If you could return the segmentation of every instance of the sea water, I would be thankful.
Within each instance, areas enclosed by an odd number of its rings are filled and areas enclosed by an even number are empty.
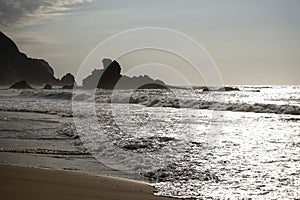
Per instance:
[[[44,90],[40,89],[30,90],[1,90],[0,104],[1,116],[1,152],[14,156],[18,154],[32,154],[47,155],[47,159],[59,156],[75,160],[93,157],[111,168],[138,175],[149,182],[157,189],[156,195],[204,199],[250,198],[255,199],[296,199],[300,197],[300,86],[237,86],[241,91],[203,91],[203,87],[185,88],[176,88],[169,90],[121,90],[117,91],[97,90]],[[90,172],[97,172],[95,162],[90,161]],[[77,170],[88,168],[86,161],[76,163],[83,166]],[[32,115],[44,113],[54,116],[54,118]],[[4,117],[9,112],[26,114],[26,117],[15,114]],[[33,139],[36,144],[34,148],[29,145]]]

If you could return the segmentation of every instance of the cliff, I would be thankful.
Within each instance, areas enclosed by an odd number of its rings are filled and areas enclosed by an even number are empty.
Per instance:
[[[54,71],[47,61],[40,59],[34,58],[30,58],[24,53],[20,52],[16,44],[8,37],[2,32],[0,30],[0,85],[10,85],[16,82],[21,81],[25,81],[30,84],[35,85],[51,84],[52,85],[63,85],[65,81],[61,81],[54,76]],[[70,83],[69,79],[67,82]]]

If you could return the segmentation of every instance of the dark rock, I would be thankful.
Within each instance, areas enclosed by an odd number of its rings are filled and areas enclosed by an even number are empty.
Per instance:
[[[239,89],[235,87],[230,87],[226,86],[217,90],[220,91],[241,91]]]
[[[80,139],[80,136],[79,135],[75,135],[73,138],[73,139],[77,140],[75,139]]]
[[[122,77],[120,73],[121,72],[121,68],[119,64],[115,61],[113,61],[110,59],[104,58],[102,61],[104,69],[96,69],[92,72],[93,73],[81,81],[83,82],[83,87],[86,88],[91,89],[95,88],[108,89],[113,89],[120,78]]]
[[[134,150],[147,148],[149,147],[145,144],[140,144],[137,143],[133,144],[128,144],[123,146],[124,149],[129,150]]]
[[[257,89],[255,90],[247,90],[247,92],[259,92],[261,91]]]
[[[10,85],[10,89],[32,89],[32,87],[25,81],[21,81],[17,82],[11,86]]]
[[[118,62],[117,61],[113,61],[109,64],[108,59],[103,59],[104,71],[98,83],[98,88],[107,89],[114,89],[115,86],[119,80],[122,76],[120,73],[121,73],[121,68]],[[107,65],[109,66],[106,66]]]
[[[3,33],[0,30],[0,85],[9,85],[17,81],[22,80],[26,80],[28,84],[43,85],[44,83],[57,84],[59,80],[54,77],[54,71],[46,61],[41,59],[30,58],[25,54],[20,52],[15,43]]]
[[[74,87],[74,85],[65,85],[60,89],[73,89]]]
[[[107,89],[140,89],[167,89],[165,83],[159,80],[155,80],[146,75],[137,77],[136,76],[132,77],[125,76],[121,75],[121,66],[117,61],[106,58],[102,60],[103,65],[103,69],[95,69],[92,74],[87,77],[83,80],[83,87],[90,89],[96,88]]]
[[[75,79],[73,75],[70,73],[68,73],[62,77],[60,81],[60,84],[63,85],[76,85],[75,83]]]
[[[117,84],[116,88],[119,89],[168,89],[164,82],[159,80],[155,80],[151,78],[147,75],[142,75],[144,76],[132,76],[134,77],[122,76],[121,78]]]
[[[207,87],[205,87],[201,90],[205,92],[209,91],[211,90]]]
[[[202,90],[203,92],[214,91],[220,91],[218,92],[227,91],[241,91],[239,89],[235,87],[231,87],[225,86],[226,87],[222,87],[218,89],[209,88],[207,87],[203,87]]]
[[[149,83],[144,85],[143,85],[138,88],[139,89],[167,89],[169,88],[164,85],[162,85],[154,83]]]
[[[157,139],[161,142],[166,142],[172,141],[176,140],[172,137],[160,137]]]
[[[43,88],[44,89],[51,90],[52,89],[52,85],[48,84],[45,84]]]
[[[108,66],[109,68],[109,66],[113,61],[112,60],[108,58],[104,58],[102,61],[104,69],[106,69]]]
[[[101,76],[102,76],[104,70],[103,69],[99,70],[100,69],[96,69],[90,73],[92,74],[86,77],[86,78],[82,80],[82,84],[85,89],[92,89],[97,88],[98,84],[99,81]]]
[[[300,118],[283,118],[285,119],[280,119],[287,122],[296,122],[300,121]]]

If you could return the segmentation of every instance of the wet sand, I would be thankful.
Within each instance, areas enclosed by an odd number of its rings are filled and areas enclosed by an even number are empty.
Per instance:
[[[92,199],[103,200],[158,200],[170,200],[173,198],[167,198],[154,196],[153,193],[154,189],[145,183],[124,179],[105,176],[96,176],[79,173],[31,168],[0,165],[0,189],[1,199],[15,199],[30,200],[39,199],[47,200],[60,199],[69,200],[88,200]]]

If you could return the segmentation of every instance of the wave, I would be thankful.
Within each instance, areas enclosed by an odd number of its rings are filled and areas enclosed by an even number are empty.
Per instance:
[[[54,99],[69,100],[80,101],[94,101],[99,104],[103,103],[107,103],[126,104],[126,103],[143,105],[149,107],[163,107],[182,108],[205,109],[214,110],[233,111],[244,112],[267,113],[281,114],[300,115],[300,106],[285,104],[286,105],[272,104],[257,103],[229,102],[220,102],[208,100],[201,100],[197,95],[193,98],[177,97],[173,94],[155,90],[141,91],[131,93],[130,91],[117,91],[116,93],[113,91],[97,90],[95,96],[92,91],[80,91],[73,95],[73,91],[59,91],[22,91],[18,96],[25,97],[39,98]],[[16,111],[26,112],[28,108],[24,108]],[[41,111],[41,113],[54,114],[49,111]],[[69,112],[66,116],[73,116]],[[33,112],[39,112],[38,110]]]
[[[252,104],[244,103],[225,103],[212,101],[190,100],[192,99],[187,100],[171,99],[164,99],[158,98],[150,99],[145,96],[135,98],[131,97],[129,103],[138,104],[144,105],[148,107],[162,107],[183,108],[206,109],[212,110],[225,111],[249,112],[262,113],[286,114],[295,115],[300,115],[300,107],[293,105],[284,105],[268,104],[256,103]],[[125,101],[115,101],[121,103]]]
[[[83,101],[90,100],[92,101],[94,96],[93,93],[88,91],[79,93],[80,92],[75,93],[74,94],[72,90],[70,91],[64,91],[58,90],[48,91],[44,90],[40,91],[35,91],[29,90],[31,91],[21,91],[18,95],[19,97],[32,98],[50,99],[57,100],[66,100]]]
[[[44,154],[59,155],[90,155],[90,153],[86,151],[74,151],[60,150],[42,149],[22,149],[4,148],[0,148],[0,152],[20,153],[40,154]]]
[[[0,107],[0,111],[9,112],[19,112],[34,113],[45,114],[52,115],[56,115],[62,117],[73,117],[73,114],[66,112],[62,112],[46,110],[38,110],[30,108],[12,108],[10,107],[6,108]]]
[[[184,180],[200,180],[203,182],[208,181],[212,181],[216,183],[220,181],[219,177],[214,173],[211,170],[207,169],[203,166],[203,169],[190,169],[183,163],[179,162],[177,163],[173,163],[162,168],[154,171],[150,171],[142,174],[146,179],[152,182],[162,182],[173,181],[177,179]]]
[[[120,140],[115,143],[115,145],[125,150],[126,151],[131,151],[140,153],[145,152],[151,152],[156,151],[160,149],[168,143],[168,142],[176,140],[174,138],[170,137],[165,137],[151,136],[153,137],[145,138],[139,138],[123,140]]]
[[[22,97],[35,98],[43,98],[56,99],[71,100],[72,98],[72,91],[59,91],[53,90],[55,91],[21,91],[18,96]]]

